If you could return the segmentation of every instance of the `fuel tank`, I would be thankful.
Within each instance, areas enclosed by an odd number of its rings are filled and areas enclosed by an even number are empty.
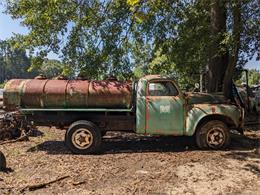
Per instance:
[[[88,108],[130,108],[132,105],[132,82],[125,82],[105,80],[101,81],[89,80],[60,80],[38,79],[14,79],[7,82],[4,89],[3,99],[4,101],[4,109],[7,111],[12,111],[18,108]]]

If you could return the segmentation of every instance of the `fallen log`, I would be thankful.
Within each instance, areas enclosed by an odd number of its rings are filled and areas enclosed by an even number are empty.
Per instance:
[[[54,183],[65,179],[71,176],[66,175],[68,176],[63,176],[56,179],[52,180],[48,182],[38,184],[30,185],[27,186],[21,189],[20,192],[24,192],[26,190],[33,191],[39,189],[44,188],[49,185]]]
[[[87,181],[81,181],[77,182],[73,182],[72,185],[77,186],[83,184],[87,183],[85,182]]]
[[[12,143],[20,141],[28,141],[29,140],[28,135],[23,135],[25,136],[22,136],[14,140],[9,140],[1,142],[0,141],[0,145],[3,145],[8,143]]]

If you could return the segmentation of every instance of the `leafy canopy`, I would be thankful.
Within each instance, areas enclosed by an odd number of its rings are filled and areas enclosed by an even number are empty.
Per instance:
[[[192,83],[198,76],[201,70],[208,64],[210,43],[215,38],[210,35],[210,10],[208,1],[201,0],[197,1],[157,0],[146,1],[140,0],[43,0],[16,0],[7,0],[6,12],[14,18],[21,18],[23,24],[29,28],[29,34],[24,36],[16,35],[18,42],[17,47],[22,47],[36,53],[39,57],[33,63],[33,69],[43,65],[41,59],[51,51],[60,55],[64,63],[69,65],[74,72],[80,72],[90,78],[101,78],[108,74],[116,74],[124,78],[150,73],[159,73],[168,74],[175,73],[186,82]],[[241,66],[256,53],[260,57],[259,46],[260,13],[257,9],[258,5],[257,0],[245,0],[242,6],[241,48],[239,52],[239,62]],[[231,10],[237,1],[228,1],[228,16],[227,25],[228,29],[223,36],[222,45],[231,51],[234,36],[232,34],[233,23]]]

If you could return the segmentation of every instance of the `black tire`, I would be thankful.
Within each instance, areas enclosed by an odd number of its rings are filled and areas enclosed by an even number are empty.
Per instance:
[[[0,170],[3,171],[6,169],[6,159],[3,153],[0,151]]]
[[[90,154],[97,153],[99,150],[101,143],[101,132],[99,128],[94,124],[91,122],[83,120],[79,121],[77,121],[71,124],[65,135],[65,143],[66,145],[73,153],[78,154]]]
[[[196,140],[197,146],[201,149],[214,149],[218,150],[219,149],[223,149],[227,147],[230,143],[230,132],[226,124],[221,121],[215,120],[211,120],[213,121],[209,121],[203,124],[197,129],[196,134]]]

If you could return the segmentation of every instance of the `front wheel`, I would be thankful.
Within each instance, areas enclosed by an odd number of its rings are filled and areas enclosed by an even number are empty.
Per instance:
[[[100,130],[96,125],[91,122],[82,120],[84,121],[78,121],[73,123],[69,128],[66,133],[65,138],[65,142],[67,146],[73,153],[78,154],[86,154],[95,153],[99,150],[101,143],[101,134]]]
[[[200,126],[196,133],[196,142],[199,148],[204,149],[223,149],[227,147],[229,145],[230,141],[230,132],[226,124],[221,121],[213,120],[215,121],[209,121]]]

